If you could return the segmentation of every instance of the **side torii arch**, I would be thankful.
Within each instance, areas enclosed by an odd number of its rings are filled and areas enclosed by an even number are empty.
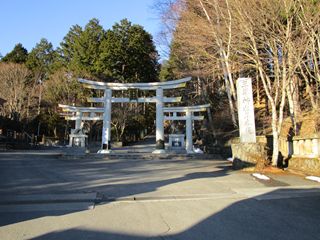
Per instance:
[[[202,105],[193,106],[175,107],[166,107],[162,110],[166,113],[167,113],[171,114],[163,119],[173,121],[175,120],[186,121],[185,127],[186,129],[186,149],[187,153],[193,153],[193,138],[192,136],[193,124],[192,124],[194,120],[203,120],[205,116],[195,116],[194,113],[197,113],[206,111],[210,106],[210,104],[206,104]],[[183,113],[186,115],[182,116],[177,116],[177,113]],[[172,112],[172,117],[171,115]]]

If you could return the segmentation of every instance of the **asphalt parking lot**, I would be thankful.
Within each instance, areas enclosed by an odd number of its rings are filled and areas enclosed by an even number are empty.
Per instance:
[[[54,153],[15,152],[15,153],[0,153],[0,239],[318,239],[320,232],[320,200],[320,184],[306,180],[301,176],[289,174],[270,174],[271,181],[256,180],[250,173],[232,170],[230,162],[220,159],[197,159],[146,157],[135,155],[120,158],[106,159],[92,155],[77,157],[64,157]]]

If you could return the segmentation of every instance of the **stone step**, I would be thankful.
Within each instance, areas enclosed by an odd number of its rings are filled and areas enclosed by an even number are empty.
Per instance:
[[[118,153],[102,154],[92,153],[89,153],[85,154],[81,154],[83,155],[75,154],[76,155],[70,154],[64,154],[63,156],[64,158],[75,159],[83,158],[90,159],[132,159],[130,160],[139,159],[144,159],[148,160],[157,159],[175,159],[179,160],[188,159],[194,159],[205,160],[216,159],[214,160],[220,159],[224,159],[218,154],[169,154],[171,153],[166,154],[162,154],[142,153]]]

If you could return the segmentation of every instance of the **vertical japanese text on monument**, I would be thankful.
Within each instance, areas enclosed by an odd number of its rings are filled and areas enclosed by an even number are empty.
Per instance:
[[[253,98],[252,87],[252,83],[251,78],[239,78],[237,81],[237,85],[238,107],[239,128],[240,136],[240,141],[243,142],[256,142],[256,135],[255,124],[254,111]]]

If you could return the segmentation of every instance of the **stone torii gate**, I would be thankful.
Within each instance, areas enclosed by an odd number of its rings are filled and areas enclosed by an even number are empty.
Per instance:
[[[180,102],[182,98],[168,98],[163,96],[163,90],[170,89],[174,89],[178,88],[185,87],[186,82],[190,81],[191,77],[181,79],[163,82],[139,83],[113,83],[99,82],[83,79],[79,79],[79,82],[84,84],[84,87],[91,89],[104,90],[104,98],[89,98],[87,101],[97,103],[104,103],[103,112],[103,120],[102,143],[102,149],[98,152],[103,153],[110,153],[111,145],[110,146],[111,138],[111,112],[112,102],[116,102],[120,103],[131,102],[144,103],[151,102],[156,103],[156,149],[153,153],[165,153],[164,136],[164,124],[163,126],[164,119],[163,104],[167,102],[167,103]],[[112,98],[112,91],[123,90],[130,90],[128,89],[149,90],[156,90],[156,97],[142,98],[133,99],[125,98]]]
[[[192,136],[193,124],[192,124],[194,120],[203,120],[205,116],[196,116],[193,114],[197,112],[197,113],[206,111],[210,106],[210,104],[207,104],[203,105],[192,106],[176,107],[167,107],[163,108],[164,113],[169,113],[169,116],[165,116],[163,120],[172,120],[170,121],[179,120],[186,121],[186,149],[187,153],[193,153],[193,138]],[[183,113],[186,115],[182,116],[177,116],[177,113]],[[172,112],[172,117],[171,115]]]
[[[103,120],[103,108],[95,107],[78,107],[67,105],[59,104],[59,106],[62,110],[64,112],[59,115],[63,117],[67,120],[75,121],[75,128],[72,132],[72,129],[71,132],[69,142],[69,143],[70,148],[73,144],[73,139],[75,135],[73,132],[82,129],[83,125],[83,121],[92,121]],[[85,135],[80,135],[83,136]]]
[[[93,120],[91,121],[98,120],[103,120],[103,108],[99,107],[79,107],[61,104],[57,105],[60,107],[65,114],[60,115],[64,117],[65,117],[66,120],[74,120],[75,122],[75,129],[79,129],[83,126],[81,126],[81,122],[87,120]]]
[[[187,153],[193,153],[193,140],[192,133],[193,121],[198,120],[203,120],[205,116],[195,116],[194,113],[198,113],[206,111],[206,109],[210,107],[210,104],[203,105],[192,106],[172,107],[163,107],[163,116],[164,116],[163,120],[174,121],[186,121],[186,149]],[[82,121],[104,120],[104,108],[100,107],[78,107],[66,105],[59,104],[59,107],[67,114],[62,116],[67,120],[75,120],[75,129],[80,129],[82,126]],[[119,99],[113,98],[112,102],[121,100]],[[177,113],[184,113],[185,115],[178,116]],[[170,101],[174,101],[173,97]],[[71,147],[71,141],[70,144]]]
[[[194,113],[205,112],[210,106],[210,104],[206,104],[202,105],[181,107],[164,107],[163,112],[164,120],[171,121],[186,121],[186,149],[187,153],[193,153],[192,128],[192,122],[197,120],[199,121],[204,119],[204,116],[195,116]],[[68,113],[65,115],[63,115],[66,120],[75,120],[75,129],[80,129],[82,126],[82,121],[93,121],[104,120],[104,108],[100,107],[78,107],[67,105],[59,104],[59,107],[62,108],[62,111]],[[177,113],[184,113],[185,115],[179,116],[178,117]],[[115,98],[111,101],[119,101],[119,99]],[[173,101],[174,99],[169,100]]]

